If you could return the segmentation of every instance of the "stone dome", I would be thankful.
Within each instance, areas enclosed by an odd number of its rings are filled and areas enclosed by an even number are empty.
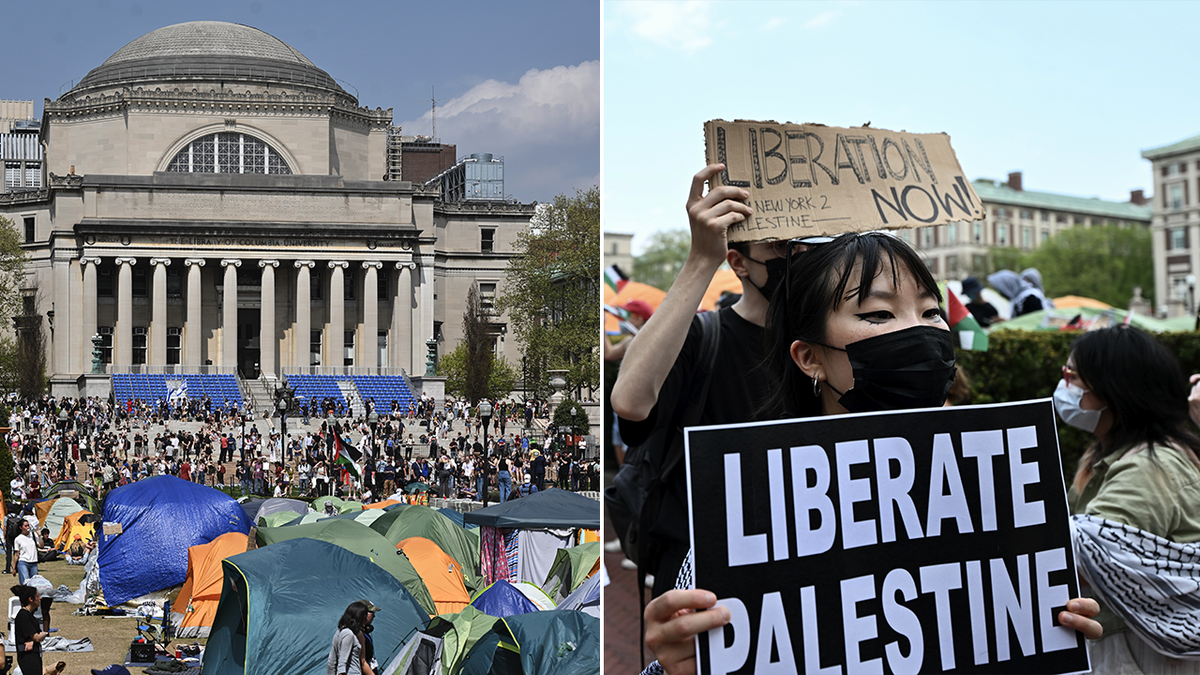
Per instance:
[[[63,97],[68,98],[131,87],[177,86],[182,89],[190,89],[189,83],[217,83],[232,87],[242,84],[266,86],[298,92],[329,93],[354,99],[326,73],[293,47],[266,32],[246,25],[215,21],[196,21],[177,24],[152,31],[130,42],[89,73]]]

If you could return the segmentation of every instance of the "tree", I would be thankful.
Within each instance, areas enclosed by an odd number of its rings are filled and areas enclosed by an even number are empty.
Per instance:
[[[463,339],[461,343],[466,349],[466,356],[464,364],[463,387],[465,396],[473,405],[487,396],[494,341],[489,330],[488,317],[481,305],[478,284],[474,282],[468,292],[466,309],[463,314]]]
[[[578,403],[566,397],[554,410],[552,422],[552,427],[570,427],[582,434],[586,434],[590,428],[590,424],[586,410]]]
[[[691,241],[690,232],[684,228],[654,232],[642,254],[634,258],[632,276],[633,280],[667,291],[681,270],[689,254]]]
[[[22,302],[21,287],[24,282],[24,276],[27,257],[21,246],[22,238],[13,221],[0,215],[0,318],[6,322],[22,312]]]
[[[45,349],[45,335],[42,329],[42,316],[38,314],[34,303],[24,303],[21,290],[27,257],[21,246],[21,238],[12,220],[0,216],[0,325],[17,325],[20,329],[17,339],[5,338],[0,339],[0,386],[5,391],[18,391],[24,396],[38,396],[44,391],[46,362]],[[28,335],[24,331],[25,326],[31,327]]]
[[[526,372],[536,383],[548,379],[547,369],[567,369],[568,388],[577,391],[583,387],[598,388],[600,377],[599,337],[600,333],[600,231],[599,224],[600,194],[597,186],[585,191],[577,191],[575,197],[557,196],[551,204],[541,205],[525,231],[519,234],[515,247],[519,253],[509,260],[505,285],[497,302],[498,309],[509,313],[516,337],[524,347]]]
[[[1141,286],[1145,298],[1153,301],[1154,277],[1151,235],[1149,230],[1141,227],[1122,227],[1108,225],[1100,227],[1066,229],[1043,243],[1038,249],[1016,257],[1006,253],[1002,258],[1007,268],[1018,272],[1027,267],[1037,268],[1042,274],[1046,296],[1078,295],[1093,298],[1120,308],[1127,307],[1135,286]]]
[[[437,374],[446,378],[446,393],[456,397],[461,396],[466,397],[466,373],[467,349],[465,341],[459,343],[453,351],[440,357],[437,366]],[[491,355],[490,372],[486,391],[483,397],[495,399],[503,399],[509,397],[516,385],[519,375],[514,366],[501,356]]]

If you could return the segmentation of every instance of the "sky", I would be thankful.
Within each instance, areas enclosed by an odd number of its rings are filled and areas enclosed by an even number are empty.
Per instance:
[[[651,232],[689,227],[684,207],[692,176],[704,166],[703,122],[710,119],[768,120],[847,127],[871,123],[872,127],[921,133],[948,132],[963,170],[972,178],[1006,179],[1009,172],[1022,171],[1024,189],[1128,202],[1131,189],[1153,190],[1150,163],[1139,152],[1200,134],[1196,87],[1192,87],[1200,56],[1191,46],[1200,17],[1200,2],[857,2],[632,2],[605,0],[604,9],[603,231],[634,233],[634,253],[641,252]]]
[[[437,136],[445,143],[456,144],[459,157],[484,152],[505,157],[506,194],[523,202],[542,201],[600,184],[600,12],[597,2],[526,1],[442,3],[343,0],[335,3],[306,0],[205,0],[201,2],[106,0],[77,0],[50,11],[5,11],[5,60],[0,80],[0,99],[34,101],[40,118],[44,98],[55,99],[128,42],[158,28],[187,21],[214,20],[247,24],[285,41],[334,78],[365,107],[393,108],[393,121],[407,134],[431,134],[431,97],[437,96]]]

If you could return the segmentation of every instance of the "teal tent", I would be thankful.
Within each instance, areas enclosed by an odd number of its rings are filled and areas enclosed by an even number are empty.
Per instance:
[[[536,673],[540,675],[593,675],[600,672],[599,619],[579,611],[567,610],[550,610],[511,616],[497,621],[489,633],[484,635],[467,654],[461,673],[465,675],[519,675],[523,673]]]
[[[366,559],[327,542],[300,537],[224,559],[224,585],[203,660],[204,675],[324,675],[330,647],[340,617],[350,603],[363,598],[381,607],[373,622],[376,659],[381,663],[390,662],[413,631],[423,628],[428,621],[428,615],[397,579]]]

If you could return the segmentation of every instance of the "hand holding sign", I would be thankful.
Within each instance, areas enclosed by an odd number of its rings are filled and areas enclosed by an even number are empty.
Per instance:
[[[740,188],[715,184],[705,195],[704,188],[706,183],[726,168],[723,164],[714,164],[706,167],[694,176],[687,204],[687,208],[692,236],[691,251],[718,266],[726,260],[727,246],[727,231],[730,226],[743,222],[753,214],[753,209],[742,201],[749,198],[749,192]]]
[[[696,668],[695,636],[727,624],[730,618],[729,611],[722,607],[715,607],[717,599],[713,593],[703,590],[671,590],[648,603],[645,611],[646,633],[645,641],[668,675],[694,675]]]

